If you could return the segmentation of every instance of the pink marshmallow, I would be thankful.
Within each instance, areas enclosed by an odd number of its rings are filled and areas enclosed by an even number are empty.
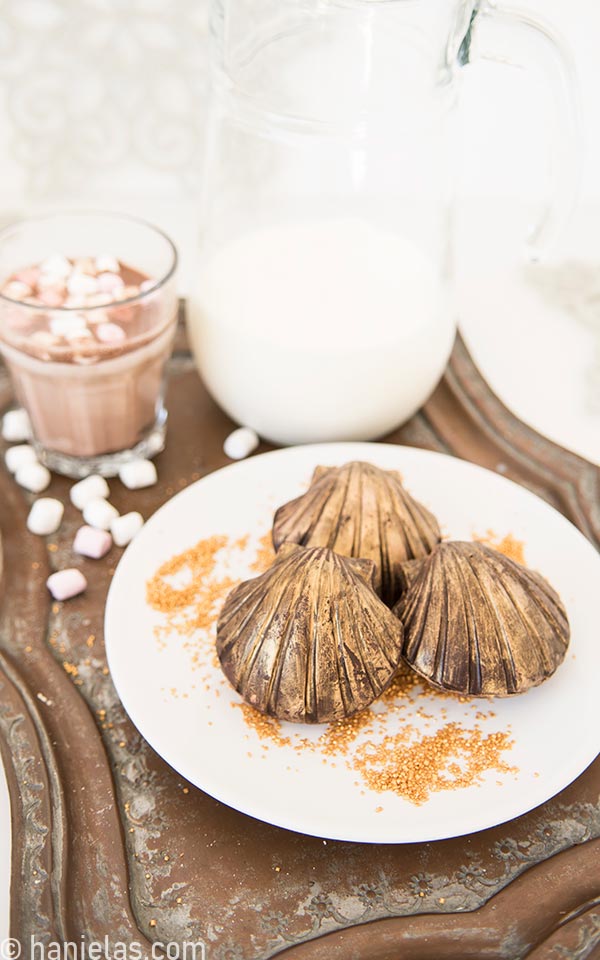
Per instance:
[[[46,586],[55,600],[61,601],[69,599],[78,595],[85,591],[87,587],[87,581],[81,571],[75,568],[69,568],[57,572],[51,575],[46,582]]]
[[[95,559],[99,559],[105,556],[110,549],[112,544],[112,537],[107,531],[84,525],[78,529],[73,544],[73,550],[77,553],[86,557]]]
[[[65,300],[64,287],[60,287],[49,287],[41,291],[38,295],[37,299],[43,304],[49,307],[59,307],[63,305]]]
[[[96,337],[103,343],[118,343],[126,339],[126,335],[122,328],[116,324],[108,322],[106,323],[98,324],[95,328]]]
[[[36,288],[40,273],[39,267],[29,267],[18,271],[14,276],[16,279],[25,284],[32,289]]]

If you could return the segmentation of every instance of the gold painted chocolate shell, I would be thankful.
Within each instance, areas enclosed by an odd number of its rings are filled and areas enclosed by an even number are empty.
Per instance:
[[[273,542],[277,550],[283,542],[294,542],[307,546],[323,546],[345,556],[369,559],[376,563],[375,590],[389,607],[397,600],[404,584],[402,565],[405,561],[426,556],[441,539],[441,533],[436,519],[426,508],[412,497],[403,486],[400,475],[394,471],[386,471],[368,463],[355,461],[336,468],[317,467],[307,493],[279,507],[275,515],[273,529]]]
[[[394,610],[403,622],[405,634],[403,653],[410,667],[437,687],[464,695],[505,697],[521,693],[541,683],[553,674],[564,658],[569,642],[570,631],[566,611],[557,593],[539,573],[531,571],[488,546],[475,542],[443,542],[424,560],[405,564],[408,586]]]
[[[219,618],[217,629],[217,650],[223,671],[235,689],[257,710],[283,720],[316,723],[342,719],[364,709],[377,698],[390,682],[400,662],[403,632],[401,623],[377,596],[372,587],[374,567],[370,561],[345,558],[325,548],[303,548],[295,544],[285,544],[279,551],[271,568],[260,576],[242,583],[229,594]]]

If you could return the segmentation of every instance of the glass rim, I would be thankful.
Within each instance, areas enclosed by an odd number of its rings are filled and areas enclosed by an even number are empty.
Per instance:
[[[175,274],[179,261],[179,254],[175,244],[164,230],[144,218],[129,214],[94,209],[78,210],[73,211],[65,210],[28,216],[11,222],[0,229],[0,245],[11,231],[26,225],[63,218],[73,218],[94,217],[129,222],[145,228],[162,238],[166,243],[171,255],[171,262],[167,272],[148,289],[126,299],[112,300],[102,304],[73,306],[62,305],[54,307],[39,303],[31,303],[9,297],[0,290],[0,300],[25,309],[68,313],[73,312],[77,313],[118,308],[127,305],[137,303],[154,294],[166,284]]]

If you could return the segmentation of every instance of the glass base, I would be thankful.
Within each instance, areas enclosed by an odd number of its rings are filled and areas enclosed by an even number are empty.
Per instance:
[[[153,425],[149,429],[143,439],[131,449],[114,452],[91,457],[77,457],[46,448],[33,438],[32,442],[39,461],[50,470],[59,474],[76,479],[81,479],[91,474],[96,474],[106,477],[115,477],[124,463],[138,458],[151,459],[164,449],[166,438],[167,410],[162,406]]]

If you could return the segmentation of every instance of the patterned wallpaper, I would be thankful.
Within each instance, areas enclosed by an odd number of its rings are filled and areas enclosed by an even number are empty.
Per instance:
[[[201,152],[206,79],[207,0],[0,0],[0,213],[5,217],[43,206],[71,203],[129,209],[163,219],[162,210],[185,209],[196,190]]]

